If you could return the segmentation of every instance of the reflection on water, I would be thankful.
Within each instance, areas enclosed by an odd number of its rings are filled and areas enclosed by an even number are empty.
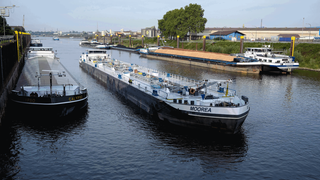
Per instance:
[[[10,123],[9,124],[4,122],[3,122],[1,126],[0,127],[0,179],[5,178],[5,179],[9,179],[13,178],[16,174],[20,172],[20,167],[18,164],[20,157],[20,152],[22,148],[21,147],[20,138],[15,127],[12,127]]]
[[[216,172],[219,169],[229,170],[234,168],[239,163],[243,161],[248,149],[246,138],[242,130],[239,134],[230,136],[228,135],[217,134],[190,130],[172,125],[167,124],[159,126],[157,130],[152,132],[153,135],[160,143],[170,147],[171,152],[170,156],[178,161],[194,161],[198,160],[203,170],[203,172],[210,173]]]
[[[84,108],[82,112],[68,116],[64,118],[55,119],[50,119],[49,116],[44,114],[42,119],[33,119],[29,116],[22,116],[13,108],[11,103],[9,103],[7,109],[6,115],[3,120],[3,122],[0,127],[0,178],[10,179],[14,177],[19,173],[21,168],[19,164],[21,153],[24,150],[23,146],[26,146],[21,142],[21,138],[26,135],[30,135],[37,141],[42,142],[41,144],[37,143],[39,149],[46,149],[52,153],[58,153],[59,149],[61,145],[61,141],[65,142],[70,141],[71,136],[81,132],[84,128],[86,121],[88,117],[88,107]]]
[[[78,65],[78,57],[85,49],[78,46],[79,41],[63,39],[58,42],[43,38],[43,44],[58,50],[60,60],[77,80],[87,88],[89,93],[88,108],[85,112],[61,121],[26,121],[26,116],[18,117],[18,110],[12,108],[13,112],[6,117],[5,123],[0,126],[0,179],[70,179],[74,178],[85,179],[129,179],[259,179],[267,178],[274,179],[304,179],[304,177],[316,178],[319,173],[318,165],[320,161],[318,154],[319,150],[318,140],[320,124],[318,120],[320,115],[319,93],[320,85],[320,72],[294,71],[292,75],[246,74],[209,69],[166,61],[154,60],[142,58],[137,54],[114,50],[109,50],[113,58],[151,68],[188,77],[196,80],[211,79],[236,79],[229,87],[237,90],[238,95],[248,95],[251,109],[240,133],[234,136],[228,136],[192,130],[168,124],[148,116],[142,111],[119,98],[102,83],[81,70]]]

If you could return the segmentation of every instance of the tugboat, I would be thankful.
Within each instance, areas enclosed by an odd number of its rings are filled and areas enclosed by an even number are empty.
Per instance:
[[[179,75],[172,74],[151,69],[113,59],[105,51],[99,50],[87,50],[87,52],[82,54],[79,60],[79,64],[82,69],[96,78],[104,82],[110,90],[114,91],[129,101],[133,103],[151,115],[155,115],[161,120],[177,125],[195,128],[228,134],[233,134],[238,133],[250,110],[248,97],[244,96],[237,96],[236,91],[228,88],[228,84],[233,80],[215,80],[211,79],[200,81],[183,77]]]
[[[59,41],[59,38],[57,37],[53,37],[54,42],[55,41]]]
[[[32,39],[30,45],[30,47],[42,47],[43,46],[40,40],[41,39]]]
[[[233,60],[238,63],[236,64],[239,66],[262,65],[262,72],[283,72],[290,73],[295,69],[299,67],[299,63],[295,61],[295,57],[280,54],[276,54],[270,47],[270,45],[266,45],[263,47],[259,48],[255,47],[247,48],[246,52],[242,54],[234,54],[238,57]]]
[[[80,85],[72,76],[60,62],[60,60],[56,57],[52,48],[50,47],[30,47],[28,54],[28,58],[25,63],[24,67],[14,90],[12,90],[11,99],[14,104],[18,107],[20,111],[25,111],[25,113],[35,115],[35,117],[45,115],[49,117],[64,117],[87,106],[87,89]]]

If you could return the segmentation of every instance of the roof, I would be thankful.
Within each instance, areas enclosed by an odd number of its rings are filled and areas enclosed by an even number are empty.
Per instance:
[[[227,30],[225,31],[218,31],[211,34],[209,35],[228,35],[234,33],[238,33],[244,35],[246,35],[238,31],[232,30]]]
[[[302,29],[308,31],[319,31],[320,28],[318,27],[284,27],[266,27],[262,28],[258,27],[224,27],[225,28],[220,27],[216,27],[214,28],[205,28],[204,32],[205,31],[216,31],[214,30],[220,31],[224,29],[226,30],[241,31],[302,31]]]

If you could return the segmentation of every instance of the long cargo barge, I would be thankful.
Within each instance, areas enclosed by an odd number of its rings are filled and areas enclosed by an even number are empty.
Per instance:
[[[90,50],[82,54],[79,60],[79,65],[84,71],[106,84],[109,89],[115,92],[126,100],[131,102],[151,115],[158,117],[159,119],[176,125],[229,134],[234,134],[240,131],[242,125],[248,115],[250,109],[248,98],[244,96],[237,96],[236,91],[228,88],[228,84],[233,80],[214,80],[212,79],[200,81],[183,77],[181,76],[159,71],[123,62],[110,58],[106,51],[98,50]]]
[[[86,88],[80,85],[60,62],[59,58],[56,58],[53,49],[50,47],[30,47],[28,54],[28,58],[25,63],[24,67],[14,90],[12,90],[11,99],[20,113],[22,111],[28,115],[35,117],[57,118],[66,116],[72,113],[82,109],[87,106],[87,99],[88,97]]]
[[[164,49],[160,48],[159,49],[148,51],[150,50],[140,49],[140,54],[145,57],[150,58],[163,60],[176,62],[193,65],[214,69],[218,69],[220,70],[229,71],[247,73],[260,73],[262,70],[262,64],[255,64],[243,66],[237,64],[233,59],[238,57],[234,56],[231,56],[227,54],[217,53],[198,51],[189,50],[173,48],[169,49],[168,48]]]

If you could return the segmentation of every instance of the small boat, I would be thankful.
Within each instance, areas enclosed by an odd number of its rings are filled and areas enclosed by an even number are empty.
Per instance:
[[[229,134],[234,134],[240,131],[242,125],[248,115],[250,109],[249,104],[248,97],[244,96],[239,97],[234,90],[228,88],[229,83],[232,83],[232,80],[221,80],[207,79],[201,81],[187,78],[182,76],[147,68],[134,64],[128,63],[113,59],[108,55],[106,50],[88,50],[84,54],[83,52],[79,60],[80,67],[93,76],[104,82],[109,89],[114,91],[128,101],[136,105],[151,115],[158,117],[159,119],[176,125]]]
[[[153,46],[146,48],[142,48],[137,51],[142,55],[147,55],[150,53],[148,52],[153,52],[157,50],[162,48],[173,49],[173,47],[171,46]]]
[[[42,47],[43,46],[40,40],[41,39],[32,39],[30,45],[30,47]]]
[[[61,63],[59,59],[55,57],[55,53],[51,47],[30,47],[28,54],[28,58],[25,62],[24,67],[14,90],[12,90],[11,99],[14,104],[18,107],[19,111],[23,111],[29,115],[35,117],[52,117],[56,118],[63,117],[83,109],[87,104],[87,89],[82,86],[78,83]]]
[[[80,47],[81,46],[85,45],[89,45],[90,43],[90,42],[86,40],[83,40],[79,42]]]
[[[97,49],[110,49],[110,46],[108,45],[99,45],[95,46]]]
[[[92,39],[90,43],[93,44],[101,44],[96,40],[98,39]]]
[[[54,42],[55,41],[59,41],[59,38],[57,37],[53,37]]]
[[[234,58],[234,62],[237,62],[237,65],[240,66],[261,65],[262,67],[262,71],[265,72],[290,72],[295,69],[299,67],[299,63],[295,61],[295,57],[280,54],[276,54],[276,52],[272,51],[272,48],[270,48],[270,45],[265,45],[264,47],[258,48],[255,47],[247,48],[246,52],[242,54],[235,54],[238,58]]]

